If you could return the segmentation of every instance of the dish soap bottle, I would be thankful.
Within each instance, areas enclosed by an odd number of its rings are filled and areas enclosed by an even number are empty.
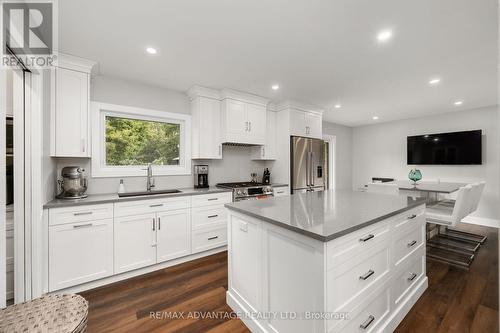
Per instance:
[[[119,183],[118,193],[124,193],[126,192],[124,183],[123,179],[120,179],[120,185]]]

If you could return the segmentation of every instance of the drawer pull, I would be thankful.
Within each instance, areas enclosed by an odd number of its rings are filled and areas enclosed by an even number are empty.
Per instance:
[[[81,216],[86,215],[90,215],[94,212],[89,211],[91,212],[82,212],[74,213],[74,216]]]
[[[206,200],[210,201],[214,201],[219,199],[217,198],[210,198]]]
[[[408,276],[408,281],[410,281],[410,282],[414,280],[417,276],[417,274],[415,273],[411,273],[409,277]]]
[[[360,325],[360,328],[364,330],[368,328],[373,322],[375,319],[375,317],[371,315],[370,315],[365,322]]]
[[[417,242],[418,241],[414,240],[410,242],[406,245],[409,247],[409,248],[415,245]]]
[[[209,237],[208,240],[213,240],[218,238],[218,236],[212,236],[214,237]]]
[[[362,238],[359,239],[360,242],[365,242],[369,240],[374,238],[375,236],[372,234],[367,235],[366,237]]]
[[[158,230],[161,230],[161,219],[162,218],[158,217]]]
[[[281,194],[285,192],[283,191],[278,191],[277,194]]]
[[[148,206],[152,208],[155,207],[161,207],[164,205],[162,204],[155,204]]]
[[[209,215],[208,218],[215,218],[219,216],[218,214],[214,215]]]
[[[408,217],[409,220],[414,219],[418,216],[415,214],[413,214],[409,216]]]
[[[81,228],[85,228],[93,226],[93,224],[91,223],[86,223],[88,224],[75,225],[72,227],[76,229]]]
[[[366,280],[370,277],[375,273],[374,271],[370,269],[368,272],[358,278],[362,280]]]

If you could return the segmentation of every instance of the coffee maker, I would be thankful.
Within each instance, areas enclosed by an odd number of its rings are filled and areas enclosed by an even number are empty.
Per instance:
[[[195,165],[194,168],[194,187],[197,188],[207,188],[209,187],[208,180],[208,165]]]

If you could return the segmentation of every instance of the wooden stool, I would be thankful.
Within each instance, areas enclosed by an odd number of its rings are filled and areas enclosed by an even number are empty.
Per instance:
[[[10,306],[0,311],[0,332],[19,333],[81,333],[86,332],[88,311],[88,302],[82,297],[78,295],[57,295],[53,294],[44,296],[27,302]]]

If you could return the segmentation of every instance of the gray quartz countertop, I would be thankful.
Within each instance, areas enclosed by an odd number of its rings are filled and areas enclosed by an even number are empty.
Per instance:
[[[119,198],[117,193],[103,194],[90,194],[86,199],[69,200],[55,199],[47,203],[42,207],[45,209],[52,208],[76,206],[98,204],[119,202],[128,201],[132,201],[154,199],[168,197],[172,197],[187,196],[207,194],[227,192],[231,192],[231,190],[214,187],[210,187],[202,189],[188,188],[180,188],[181,193],[165,194],[161,194],[127,197]]]
[[[329,190],[320,192],[298,193],[293,195],[260,200],[242,201],[225,205],[228,209],[251,216],[324,242],[329,241],[383,220],[425,203],[425,198],[414,198],[404,195],[393,195],[377,194],[347,190]]]

